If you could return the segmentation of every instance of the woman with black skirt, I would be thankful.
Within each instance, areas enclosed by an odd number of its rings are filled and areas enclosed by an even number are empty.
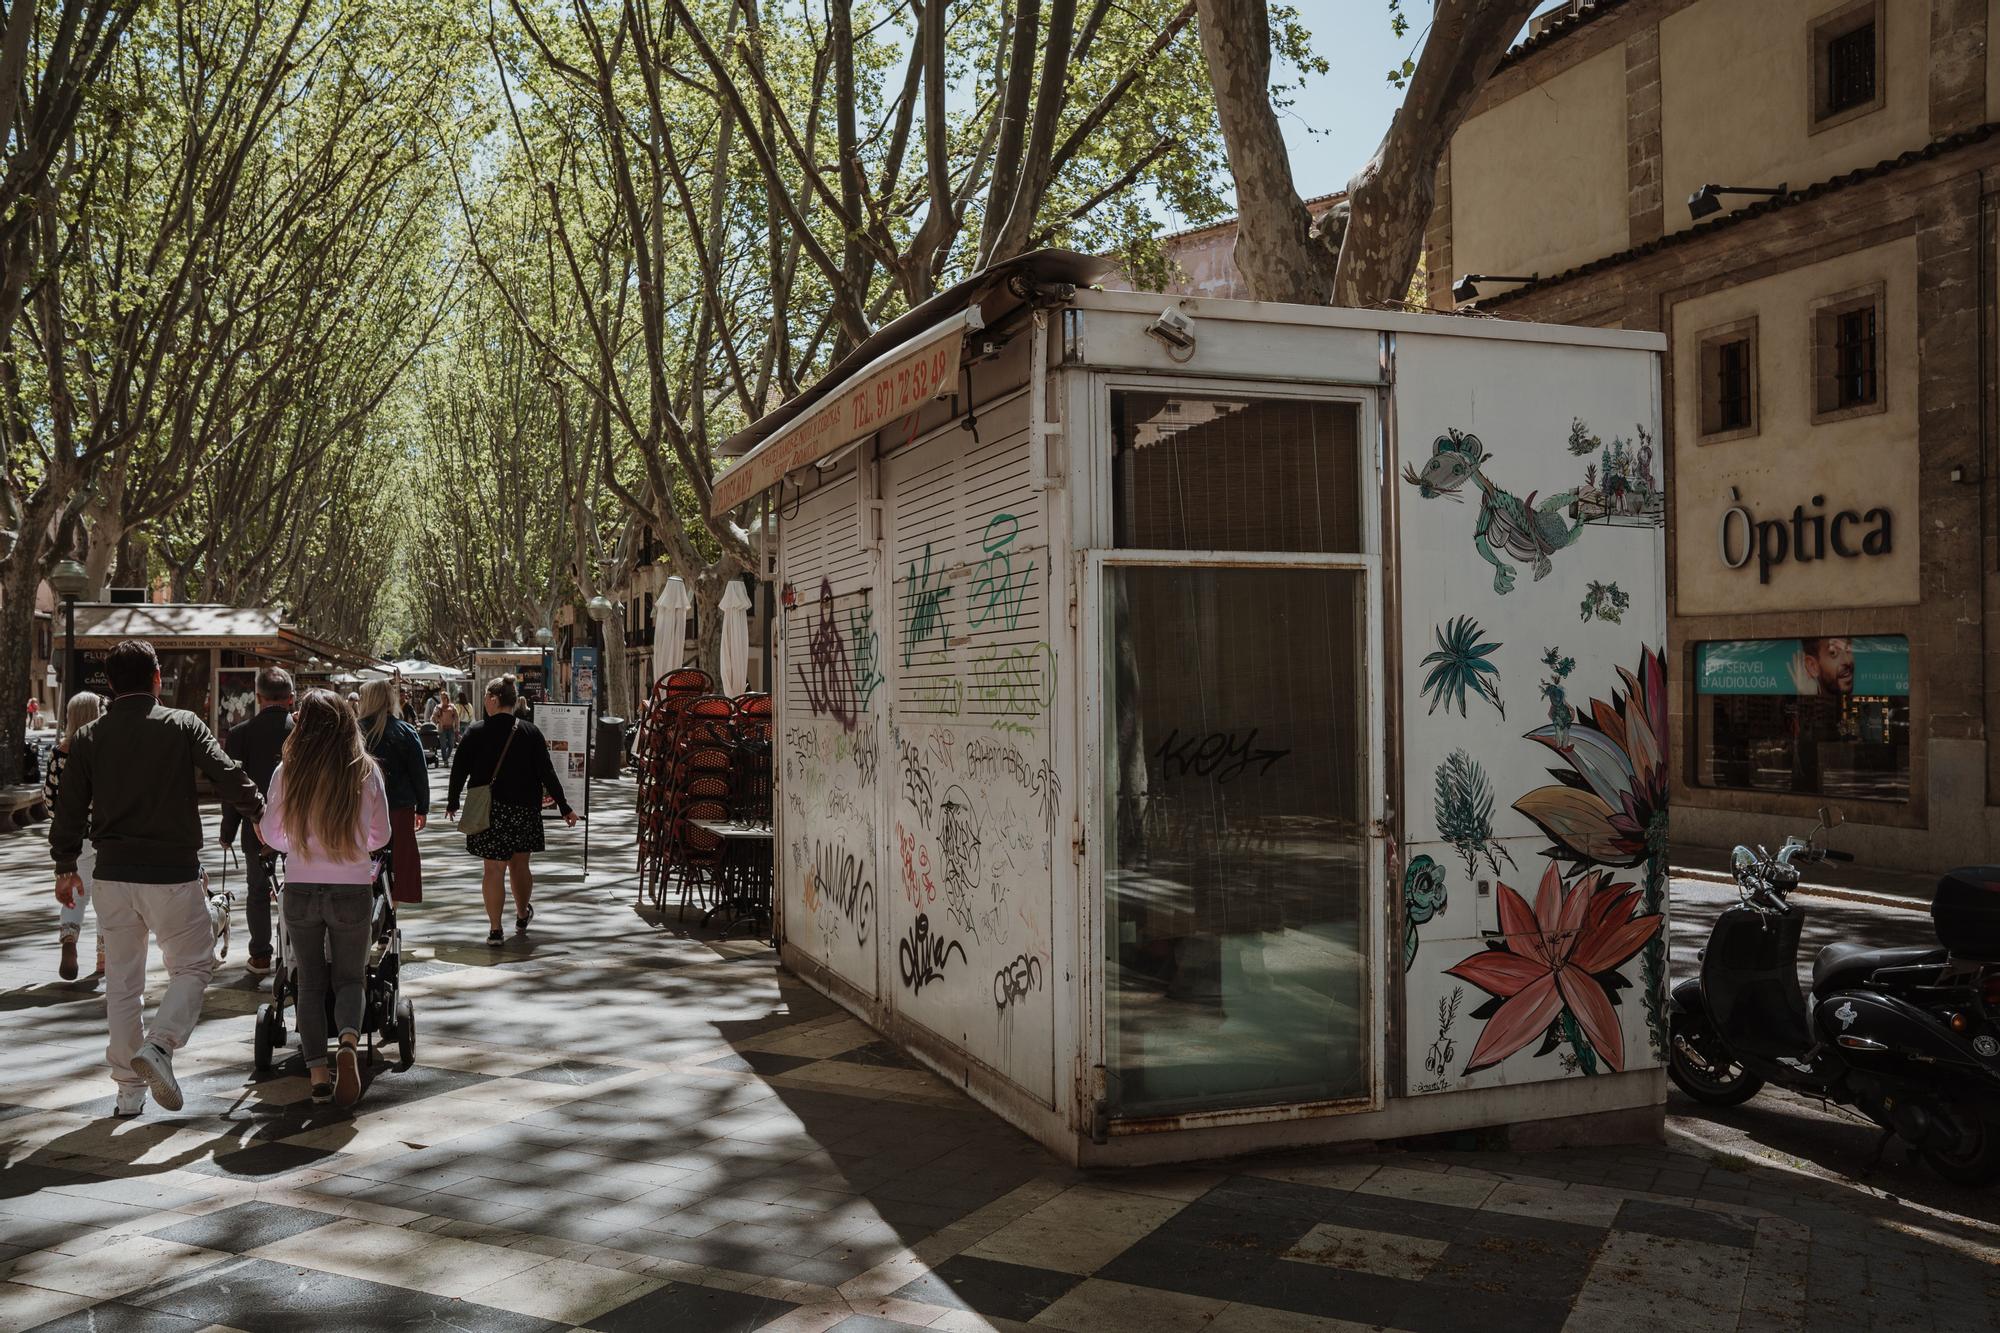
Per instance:
[[[540,806],[544,793],[556,802],[567,825],[574,826],[579,818],[566,800],[545,739],[531,723],[517,717],[513,711],[520,695],[516,677],[507,674],[488,683],[484,694],[485,720],[467,730],[454,757],[447,798],[447,817],[458,820],[462,793],[468,781],[491,784],[491,821],[484,831],[467,836],[467,851],[483,859],[482,890],[490,927],[488,945],[504,944],[501,916],[507,880],[511,878],[518,931],[525,932],[533,916],[531,854],[545,849]]]

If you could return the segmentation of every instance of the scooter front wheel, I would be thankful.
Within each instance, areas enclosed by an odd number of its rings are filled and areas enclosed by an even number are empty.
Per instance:
[[[1730,1057],[1728,1051],[1704,1021],[1686,1016],[1676,1016],[1672,1024],[1669,1047],[1668,1073],[1675,1085],[1691,1098],[1707,1106],[1730,1107],[1747,1101],[1763,1088],[1764,1080]]]

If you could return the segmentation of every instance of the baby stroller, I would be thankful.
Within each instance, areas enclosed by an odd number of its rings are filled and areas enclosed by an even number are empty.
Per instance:
[[[373,906],[369,952],[364,977],[364,1008],[360,1028],[372,1058],[378,1041],[396,1043],[399,1071],[412,1066],[417,1043],[414,1004],[400,995],[400,931],[391,893],[390,857],[385,849],[375,857],[375,875],[371,888]],[[287,1005],[296,1005],[298,990],[297,971],[282,909],[283,855],[266,851],[270,866],[270,884],[279,909],[273,912],[275,945],[272,999],[258,1009],[253,1040],[255,1067],[261,1072],[272,1068],[276,1053],[289,1044],[290,1034],[286,1016]],[[326,998],[331,1029],[332,990]]]
[[[418,729],[419,737],[424,753],[427,767],[435,767],[440,757],[441,735],[440,730],[434,722],[426,721]]]

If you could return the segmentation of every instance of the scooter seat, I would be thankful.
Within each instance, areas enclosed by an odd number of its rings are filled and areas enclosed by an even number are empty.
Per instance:
[[[1879,969],[1941,964],[1947,960],[1947,950],[1933,947],[1904,947],[1880,948],[1857,944],[1837,943],[1824,947],[1817,955],[1813,969],[1812,990],[1816,996],[1823,996],[1830,991],[1858,985]]]

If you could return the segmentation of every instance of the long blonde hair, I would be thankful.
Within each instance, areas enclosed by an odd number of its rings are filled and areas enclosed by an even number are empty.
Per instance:
[[[379,743],[390,719],[398,715],[400,702],[393,682],[386,678],[366,682],[361,686],[358,709],[364,734],[371,749]]]
[[[103,714],[103,699],[92,691],[81,691],[68,701],[65,717],[65,726],[62,743],[65,748],[72,744],[78,732]]]
[[[294,726],[283,747],[284,793],[284,830],[295,851],[305,855],[316,841],[323,857],[365,857],[362,797],[376,764],[364,748],[361,731],[350,708],[331,691],[314,688],[300,698]]]

